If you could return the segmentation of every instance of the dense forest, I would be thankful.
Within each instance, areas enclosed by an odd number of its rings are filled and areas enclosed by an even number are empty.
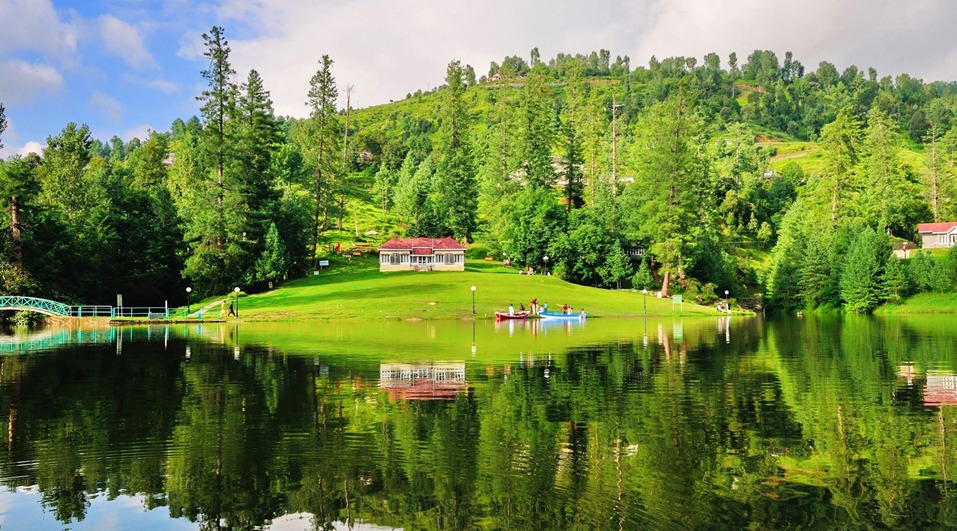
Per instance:
[[[238,284],[249,292],[312,270],[335,242],[379,244],[392,235],[450,236],[469,242],[471,256],[493,255],[582,284],[615,288],[649,288],[710,304],[727,290],[742,304],[781,311],[826,308],[863,312],[918,291],[951,291],[957,276],[957,255],[924,255],[901,261],[890,252],[895,242],[915,241],[917,222],[956,220],[957,83],[927,83],[904,74],[892,78],[852,66],[841,71],[826,61],[810,72],[792,55],[756,50],[741,61],[736,55],[650,59],[644,67],[604,50],[543,60],[536,48],[526,58],[506,57],[478,78],[473,66],[450,61],[443,86],[386,105],[352,110],[349,86],[340,91],[330,56],[321,57],[303,100],[310,115],[303,120],[276,116],[262,77],[254,70],[240,76],[232,68],[223,28],[204,33],[207,89],[197,96],[201,112],[143,140],[93,140],[87,126],[70,123],[48,139],[42,155],[12,156],[0,164],[3,237],[0,247],[0,291],[88,303],[109,303],[118,292],[131,304],[178,303],[187,284],[200,294],[225,293]],[[5,125],[0,105],[0,136]]]

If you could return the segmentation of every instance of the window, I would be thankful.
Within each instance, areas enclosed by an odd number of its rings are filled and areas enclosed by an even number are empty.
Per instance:
[[[408,255],[401,254],[397,253],[386,253],[380,255],[380,264],[397,265],[408,264]]]

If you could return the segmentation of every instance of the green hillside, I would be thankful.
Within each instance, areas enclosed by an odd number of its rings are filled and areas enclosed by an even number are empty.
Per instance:
[[[537,51],[492,62],[485,73],[452,60],[443,85],[387,104],[360,109],[342,108],[347,91],[336,85],[334,59],[324,55],[303,99],[309,118],[276,118],[264,80],[253,70],[243,80],[211,76],[210,72],[232,70],[220,27],[206,44],[218,65],[201,73],[207,85],[200,95],[201,116],[173,122],[171,129],[131,143],[94,141],[87,126],[71,124],[52,136],[42,157],[13,157],[0,164],[0,182],[8,199],[0,212],[10,230],[0,242],[0,292],[37,295],[76,303],[107,303],[123,292],[129,304],[184,303],[187,285],[199,298],[224,293],[240,284],[250,294],[309,275],[319,261],[355,247],[373,248],[393,236],[450,236],[468,243],[471,258],[508,256],[514,264],[542,269],[547,255],[553,281],[609,289],[645,287],[712,305],[728,291],[745,307],[791,312],[820,306],[870,312],[887,292],[884,276],[890,242],[917,241],[917,223],[957,219],[957,127],[957,83],[879,76],[875,70],[849,67],[842,71],[824,60],[812,70],[790,55],[757,49],[746,56],[650,57],[640,65],[606,50],[541,58]],[[906,296],[929,287],[908,271],[895,292]],[[934,289],[954,290],[945,274]]]

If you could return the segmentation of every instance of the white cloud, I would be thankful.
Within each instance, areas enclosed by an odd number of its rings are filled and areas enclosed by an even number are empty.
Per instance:
[[[155,65],[155,60],[145,46],[136,28],[111,15],[100,16],[99,23],[100,35],[108,52],[121,58],[131,67],[138,68]]]
[[[743,0],[734,3],[705,0],[597,0],[577,2],[490,0],[358,0],[304,3],[297,0],[230,0],[220,3],[217,20],[222,20],[232,49],[232,63],[241,79],[251,67],[261,72],[278,113],[304,117],[308,82],[324,52],[335,61],[334,72],[341,94],[349,83],[355,85],[353,103],[358,106],[374,105],[443,83],[445,68],[450,60],[458,59],[473,66],[478,75],[486,74],[490,61],[500,61],[506,54],[527,57],[531,48],[538,47],[546,60],[558,53],[587,53],[606,48],[614,56],[629,55],[633,66],[646,65],[652,54],[660,58],[679,55],[701,58],[710,51],[718,53],[726,65],[728,52],[737,52],[741,64],[753,49],[770,49],[781,58],[790,49],[809,71],[826,59],[842,69],[852,64],[865,68],[872,65],[883,75],[904,72],[927,79],[952,78],[957,67],[957,50],[950,38],[949,22],[957,18],[957,3],[947,0],[916,0],[904,10],[892,2],[814,0],[770,6],[763,0]],[[179,56],[200,59],[204,48],[198,32],[181,38]],[[251,38],[241,34],[246,27],[256,30]]]
[[[36,141],[29,141],[17,150],[17,154],[24,156],[30,153],[42,154],[43,150],[45,149],[46,145]]]
[[[180,89],[177,85],[171,82],[159,79],[155,79],[144,82],[144,86],[165,92],[170,93],[176,92]]]
[[[155,130],[150,124],[142,124],[134,127],[124,133],[121,137],[124,142],[128,142],[134,138],[137,138],[142,141],[146,141],[150,137],[150,132]]]
[[[6,158],[12,155],[16,155],[25,156],[30,153],[42,154],[43,150],[46,146],[46,145],[36,141],[29,141],[22,145],[17,146],[13,146],[5,140],[3,148],[0,148],[0,158]]]
[[[63,78],[57,69],[51,66],[31,64],[20,60],[13,59],[5,61],[0,61],[0,100],[9,106],[11,104],[25,104],[59,91],[63,88]]]
[[[77,50],[77,29],[70,24],[62,22],[54,9],[51,0],[0,0],[0,21],[3,21],[3,36],[0,40],[0,54],[21,50],[32,51],[62,60],[68,59]]]
[[[176,54],[179,57],[190,60],[197,59],[201,59],[205,50],[204,43],[202,36],[202,32],[191,32],[181,35],[179,41],[179,47]]]
[[[167,93],[174,93],[179,91],[179,86],[172,82],[162,79],[143,79],[132,76],[127,75],[123,76],[123,80],[134,85],[161,91]]]
[[[122,118],[123,108],[119,102],[111,97],[99,91],[95,91],[89,99],[89,103],[101,113],[110,121],[114,123],[120,123]]]

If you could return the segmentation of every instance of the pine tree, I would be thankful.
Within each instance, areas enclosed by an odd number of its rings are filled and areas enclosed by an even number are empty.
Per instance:
[[[909,282],[906,273],[906,269],[903,261],[892,254],[889,257],[885,266],[882,282],[884,287],[885,299],[896,304],[900,303],[902,297],[906,295],[909,289]]]
[[[213,167],[216,204],[219,221],[214,243],[217,247],[222,245],[225,238],[224,201],[227,187],[226,178],[226,167],[231,161],[231,148],[233,141],[229,122],[234,113],[237,89],[232,79],[235,73],[229,62],[230,47],[223,35],[223,28],[215,26],[209,32],[202,35],[206,49],[204,55],[210,62],[209,67],[201,72],[210,87],[197,98],[202,104],[201,111],[204,123],[202,147],[209,164]]]
[[[320,215],[325,221],[327,213],[327,204],[326,195],[330,195],[326,190],[332,188],[337,168],[338,138],[339,138],[335,113],[338,91],[331,70],[333,62],[328,55],[323,55],[320,60],[320,69],[311,77],[307,103],[314,128],[313,139],[314,143],[315,169],[313,194],[314,208],[312,235],[312,257],[316,260],[320,227]]]
[[[36,155],[25,158],[15,156],[5,161],[0,160],[0,195],[4,202],[9,202],[10,214],[10,233],[14,264],[17,269],[23,270],[24,262],[22,242],[22,236],[24,227],[21,214],[23,208],[31,202],[39,189],[39,182],[37,176],[40,159]]]
[[[883,299],[883,287],[880,281],[883,274],[883,266],[886,262],[886,256],[881,256],[884,247],[881,243],[879,235],[872,228],[868,227],[861,231],[851,243],[840,279],[840,293],[847,310],[856,313],[869,313],[880,304]]]
[[[553,116],[552,97],[545,80],[544,67],[540,64],[527,76],[522,98],[523,130],[521,148],[522,169],[524,170],[526,183],[533,187],[550,187],[554,180],[554,172],[550,158],[552,139],[552,120]]]
[[[647,257],[643,257],[639,267],[632,279],[633,287],[637,289],[652,289],[654,286],[654,279],[648,262]]]
[[[696,233],[702,226],[702,209],[710,163],[702,151],[704,124],[694,105],[689,93],[683,88],[663,102],[654,105],[639,124],[636,164],[639,170],[635,185],[627,188],[623,195],[624,209],[630,215],[629,224],[635,235],[632,240],[651,241],[650,250],[660,263],[663,274],[662,291],[667,296],[672,275],[683,278],[689,266]]]
[[[901,174],[898,152],[900,140],[890,119],[878,109],[870,112],[863,148],[862,162],[865,172],[865,194],[863,211],[871,223],[882,229],[895,227],[904,230],[909,230],[904,210],[908,198],[903,186],[904,180]]]
[[[908,275],[911,283],[918,292],[923,292],[930,291],[933,285],[932,280],[932,276],[934,265],[934,261],[928,253],[922,250],[917,252],[915,257],[909,260]]]
[[[463,69],[458,61],[453,61],[448,65],[446,79],[447,87],[445,91],[447,98],[444,108],[445,112],[442,129],[442,140],[439,150],[439,159],[436,172],[436,191],[435,198],[436,220],[446,228],[441,232],[447,232],[460,239],[471,240],[476,224],[477,210],[477,190],[469,142],[466,136],[469,126],[468,117],[463,97],[466,88]]]
[[[860,123],[849,108],[843,108],[838,114],[835,120],[822,128],[820,144],[825,166],[825,174],[831,186],[831,221],[835,225],[839,217],[848,217],[849,209],[852,196],[856,188],[852,183],[853,175],[852,171],[859,159],[861,144],[861,130]]]
[[[631,276],[633,270],[630,260],[622,248],[620,241],[616,240],[607,252],[607,256],[601,272],[605,284],[609,285],[614,284],[617,290],[621,288],[621,281]]]
[[[393,192],[393,174],[383,161],[375,175],[375,180],[373,190],[375,196],[382,209],[382,213],[386,214],[388,211],[389,200]]]
[[[571,70],[568,83],[569,89],[568,101],[563,113],[563,121],[562,125],[564,154],[563,167],[563,175],[565,179],[565,190],[566,212],[581,207],[584,203],[583,194],[582,169],[584,162],[582,154],[581,135],[581,118],[584,113],[585,92],[579,69],[576,65]]]
[[[242,93],[239,99],[237,113],[238,126],[237,130],[238,189],[241,195],[238,199],[243,207],[240,232],[245,234],[245,241],[258,242],[268,229],[279,195],[274,183],[274,177],[271,172],[272,156],[279,146],[280,136],[269,93],[264,89],[261,77],[256,70],[251,70],[247,81],[242,87]]]

